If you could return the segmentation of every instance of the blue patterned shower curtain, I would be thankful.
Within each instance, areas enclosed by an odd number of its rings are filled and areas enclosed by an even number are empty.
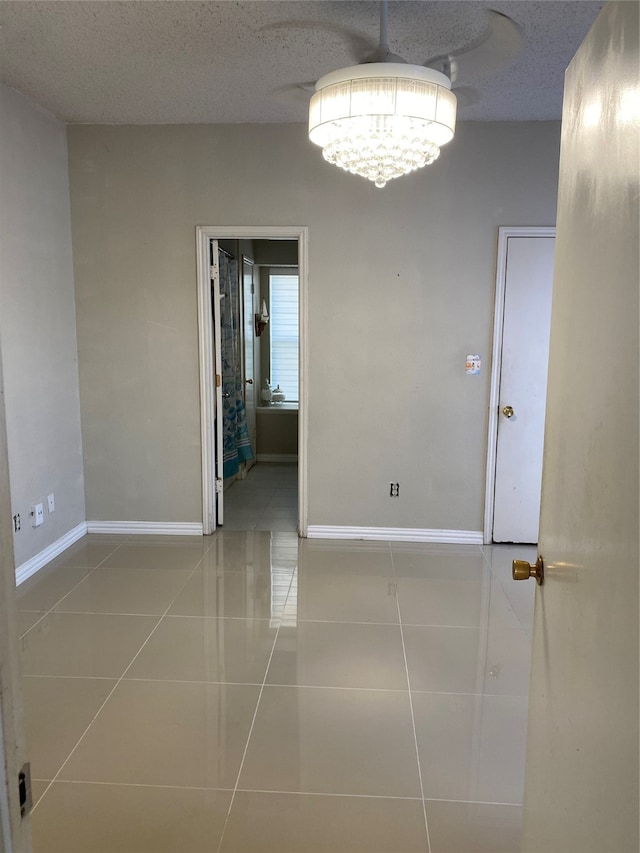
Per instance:
[[[223,475],[225,479],[237,474],[241,463],[253,458],[246,418],[243,396],[244,392],[241,361],[238,265],[236,260],[219,251],[221,332],[222,367],[223,387]]]

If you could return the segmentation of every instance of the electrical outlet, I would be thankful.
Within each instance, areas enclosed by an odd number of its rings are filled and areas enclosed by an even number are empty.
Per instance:
[[[390,483],[390,497],[399,497],[399,483]]]
[[[47,498],[48,506],[48,512],[51,513],[55,511],[55,500],[54,493],[50,493]]]
[[[20,514],[18,513],[13,516],[14,529],[14,533],[20,531],[21,527],[21,521]]]
[[[30,514],[32,527],[37,527],[43,524],[44,520],[44,509],[42,503],[35,504],[37,505],[32,505]]]

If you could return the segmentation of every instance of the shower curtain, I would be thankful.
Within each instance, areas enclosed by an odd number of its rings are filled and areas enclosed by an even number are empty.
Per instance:
[[[240,463],[253,459],[243,399],[243,382],[241,361],[238,262],[220,250],[218,254],[220,277],[220,301],[223,401],[223,474],[225,479],[238,474]]]

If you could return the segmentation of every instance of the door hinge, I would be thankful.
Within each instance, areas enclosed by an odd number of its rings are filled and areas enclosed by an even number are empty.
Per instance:
[[[216,374],[215,380],[215,384],[216,388],[221,387],[222,383],[221,375],[220,374]]]
[[[215,483],[215,490],[217,494],[221,494],[223,491],[223,482],[222,478],[217,477]]]
[[[24,817],[31,811],[33,802],[32,798],[31,779],[30,763],[25,763],[19,773],[19,799],[21,816]]]

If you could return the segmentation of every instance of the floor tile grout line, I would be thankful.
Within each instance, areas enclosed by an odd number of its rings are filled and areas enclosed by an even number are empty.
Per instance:
[[[119,616],[135,618],[149,618],[180,615],[178,614],[170,614],[154,612],[134,612],[112,611],[90,611],[68,610],[56,610],[55,613],[59,613],[65,615],[104,616]],[[179,618],[221,618],[219,617],[194,617],[187,616]],[[175,603],[175,599],[172,599],[171,607]],[[224,618],[234,618],[238,619],[240,617],[221,617]],[[181,585],[180,593],[184,587]],[[190,574],[188,580],[192,579]]]
[[[302,688],[308,690],[316,690],[388,693],[396,694],[401,693],[407,694],[410,692],[405,688],[359,687],[336,685],[290,684],[265,682],[209,681],[189,679],[161,678],[130,677],[122,676],[126,681],[137,681],[154,683],[159,682],[164,683],[187,684],[214,684],[221,685],[271,687],[294,690]],[[279,625],[273,643],[278,638]],[[271,660],[271,655],[267,663],[267,670]],[[484,694],[468,694],[472,695],[486,695]],[[53,678],[58,676],[45,676]],[[428,691],[414,691],[418,692],[430,692]],[[40,676],[29,676],[35,678]]]
[[[118,676],[98,676],[76,675],[59,675],[28,673],[23,673],[21,676],[22,679],[39,679],[72,680],[95,680],[116,681]]]
[[[474,800],[449,798],[397,796],[385,794],[371,794],[300,790],[296,791],[290,791],[281,789],[237,788],[237,793],[256,794],[268,794],[290,796],[327,797],[347,799],[368,799],[419,802],[423,799],[427,802],[450,803],[458,803],[468,805],[483,805],[522,808],[523,803],[486,800]],[[115,782],[108,781],[63,779],[58,780],[56,784],[82,785],[105,787],[146,788],[165,790],[209,791],[213,792],[232,793],[234,788],[206,786],[171,785],[154,783]],[[34,778],[32,782],[47,782],[51,780]]]
[[[484,632],[498,629],[505,632],[523,633],[528,640],[528,633],[523,627],[495,626],[453,625],[449,624],[423,623],[402,623],[404,628],[424,628],[444,630],[479,631]],[[42,613],[42,618],[53,613],[59,613],[75,615],[150,617],[159,616],[159,613],[147,612],[102,611],[80,610],[63,610],[55,608],[47,612],[24,610],[20,612]],[[388,622],[375,622],[351,620],[309,619],[298,618],[295,624],[356,625],[378,627],[399,627],[400,621]],[[217,619],[243,621],[271,622],[270,617],[236,616],[218,616],[171,613],[165,614],[167,618],[194,619]],[[24,636],[32,629],[30,628],[20,636]],[[36,626],[41,620],[40,618],[32,627]],[[186,580],[191,580],[192,572]],[[241,574],[238,572],[232,572],[228,574]]]
[[[264,690],[268,673],[275,650],[276,645],[282,623],[280,623],[277,628],[268,661],[265,670],[263,681],[258,694],[256,705],[239,767],[233,792],[229,804],[227,813],[221,834],[217,850],[217,853],[220,853],[222,845],[228,824],[243,768],[261,700]],[[289,581],[289,585],[285,602],[285,609],[293,583],[293,574]]]
[[[525,634],[528,639],[529,635],[521,619],[519,614],[512,604],[507,593],[507,591],[499,576],[490,569],[492,575],[497,582],[502,592],[506,599],[509,606],[518,622],[520,628]]]
[[[378,627],[386,627],[399,628],[399,622],[363,622],[348,620],[331,620],[309,619],[304,619],[296,618],[296,626],[303,623],[316,624],[339,625],[360,625]],[[220,617],[223,618],[243,618],[241,617]]]
[[[423,799],[417,796],[413,797],[407,796],[397,796],[385,794],[353,793],[344,793],[325,791],[291,791],[276,789],[264,789],[238,788],[237,792],[250,794],[254,793],[261,794],[280,794],[288,796],[336,797],[337,798],[362,799],[391,800],[399,800],[406,801],[419,802]]]
[[[164,617],[197,569],[207,552],[203,553],[195,567],[189,573],[181,587],[177,590],[176,594],[169,604],[164,614],[159,617],[156,623],[130,662],[107,695],[98,709],[66,758],[47,787],[42,793],[38,801],[31,811],[35,810],[53,784],[57,781],[59,776],[87,734],[100,713],[128,672],[157,629]]]
[[[524,624],[517,609],[513,605],[509,596],[505,585],[497,572],[493,569],[493,563],[487,550],[488,548],[494,546],[484,545],[481,548],[483,559],[489,570],[491,575],[497,582],[505,597],[510,608],[514,614],[521,628],[531,643],[530,632]],[[527,548],[532,546],[523,546]]]
[[[522,699],[527,698],[527,694],[515,693],[477,693],[466,691],[445,691],[399,688],[369,687],[363,687],[335,685],[294,684],[241,681],[217,681],[190,679],[164,678],[155,678],[123,675],[121,679],[116,676],[82,676],[38,674],[23,674],[23,679],[71,680],[86,681],[112,681],[125,680],[131,682],[211,685],[262,687],[261,686],[295,690],[301,688],[308,690],[391,693],[408,693],[424,695],[451,696],[457,697],[461,696],[506,699]]]
[[[475,805],[490,805],[509,806],[517,808],[521,808],[523,804],[494,801],[453,799],[426,797],[397,796],[385,794],[342,793],[314,791],[294,791],[263,789],[238,788],[237,792],[244,793],[282,794],[289,796],[296,796],[333,797],[340,798],[363,799],[397,800],[417,802],[445,802]]]
[[[523,808],[523,802],[515,802],[517,803],[500,801],[482,800],[470,800],[460,799],[442,798],[430,797],[425,799],[426,802],[434,802],[457,803],[475,805],[506,806],[516,808]]]
[[[233,789],[221,787],[194,786],[186,785],[172,785],[153,783],[140,783],[119,781],[117,782],[94,780],[70,779],[57,780],[57,784],[86,785],[105,787],[111,786],[116,787],[144,788],[178,790],[199,791],[217,791],[231,793]],[[49,780],[35,778],[31,781],[38,782],[45,782]]]
[[[138,572],[139,571],[149,572],[160,577],[163,573],[176,572],[190,572],[194,570],[188,567],[174,566],[160,568],[151,566],[129,565],[105,566],[101,564],[91,569],[93,573],[94,570],[100,569],[104,572],[113,571]],[[203,552],[201,559],[205,556],[207,552]]]
[[[396,603],[398,615],[407,682],[409,703],[413,733],[422,805],[425,830],[427,842],[427,853],[431,853],[431,846],[425,799],[424,794],[424,789],[421,765],[418,744],[410,677],[409,673],[403,627],[398,594],[396,585]],[[395,563],[391,543],[389,543],[392,567],[395,576]]]
[[[65,616],[125,616],[134,619],[145,618],[163,617],[168,614],[162,613],[126,613],[121,610],[55,610],[54,613],[60,613]],[[191,617],[186,616],[185,619],[192,618],[197,619],[197,616]],[[170,603],[172,607],[176,599]],[[214,617],[199,617],[202,618],[216,618]],[[182,586],[179,590],[182,591]]]

